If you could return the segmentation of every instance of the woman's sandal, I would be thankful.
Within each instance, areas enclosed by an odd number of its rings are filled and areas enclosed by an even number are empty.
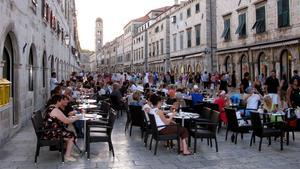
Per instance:
[[[182,153],[183,156],[185,156],[193,155],[193,153],[191,152],[186,154]]]

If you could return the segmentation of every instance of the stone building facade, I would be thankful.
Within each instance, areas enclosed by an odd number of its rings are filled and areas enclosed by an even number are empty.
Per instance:
[[[189,72],[201,72],[205,70],[210,72],[213,71],[213,63],[216,58],[213,58],[216,47],[216,34],[215,23],[216,21],[214,16],[215,14],[216,6],[215,1],[205,0],[192,0],[187,2],[180,5],[180,7],[170,14],[170,54],[171,70],[178,74],[181,74]]]
[[[80,47],[78,39],[75,6],[74,0],[57,1],[45,0],[25,0],[21,1],[0,1],[0,14],[1,18],[0,27],[0,78],[5,78],[12,82],[10,94],[11,95],[9,104],[0,107],[0,146],[4,143],[21,128],[24,124],[28,122],[33,112],[44,107],[46,101],[49,95],[49,81],[51,72],[57,72],[58,80],[66,79],[72,71],[79,70],[80,55],[79,52]]]
[[[213,71],[213,67],[217,67],[215,55],[216,45],[216,0],[187,0],[189,1],[184,1],[179,4],[177,0],[174,5],[151,10],[147,15],[131,21],[124,27],[123,42],[124,55],[122,60],[123,66],[123,71],[132,71],[136,72],[155,71],[159,72],[174,71],[178,73],[183,73],[206,70]]]
[[[226,0],[217,0],[217,6],[220,6],[217,11],[217,44],[218,50],[217,54],[218,62],[218,70],[222,72],[236,72],[237,80],[241,80],[244,73],[249,71],[253,80],[254,77],[264,77],[269,75],[271,70],[276,70],[279,78],[285,73],[290,79],[293,70],[300,69],[299,57],[300,43],[300,17],[299,12],[300,4],[300,0],[257,0],[249,1],[231,0],[230,2]]]
[[[116,43],[116,54],[115,65],[113,65],[114,67],[114,72],[119,72],[123,71],[123,61],[125,56],[124,53],[124,35],[120,35],[122,36],[117,37],[115,41]]]

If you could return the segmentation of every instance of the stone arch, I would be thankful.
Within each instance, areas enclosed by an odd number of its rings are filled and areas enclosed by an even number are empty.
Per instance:
[[[268,59],[266,54],[264,53],[266,52],[260,52],[258,55],[257,64],[258,62],[258,74],[261,75],[262,75],[263,73],[264,77],[268,77],[269,71],[270,73],[269,69],[270,65],[269,64],[269,59]]]
[[[59,58],[56,57],[55,62],[56,66],[55,64],[56,70],[56,76],[58,81],[62,80],[60,78],[60,69],[59,65],[60,67],[59,62]]]
[[[45,50],[44,51],[42,55],[41,67],[42,73],[42,86],[44,89],[45,87],[46,89],[48,76],[47,71],[48,67],[47,64],[48,66],[47,54]]]
[[[55,60],[53,55],[51,55],[49,56],[50,64],[50,73],[55,72]]]
[[[30,47],[27,61],[28,67],[27,66],[28,76],[28,90],[30,91],[34,91],[34,89],[36,86],[37,85],[33,83],[38,81],[37,80],[36,77],[37,77],[36,73],[37,63],[37,53],[36,48],[34,43],[32,43]]]
[[[250,72],[250,68],[249,59],[248,55],[244,54],[242,54],[240,58],[239,65],[240,63],[240,79],[242,80],[244,73],[248,72],[249,74]]]
[[[291,79],[292,75],[292,71],[293,71],[292,67],[293,57],[290,51],[291,50],[285,49],[283,49],[280,54],[279,56],[280,72],[280,78],[284,77],[283,76],[283,75],[287,75],[286,76],[288,80]]]
[[[0,60],[3,60],[4,64],[4,66],[10,67],[5,70],[10,71],[6,73],[6,77],[11,82],[10,95],[13,101],[11,114],[9,116],[10,125],[18,125],[20,120],[20,115],[19,110],[20,106],[19,97],[20,99],[20,94],[19,90],[20,90],[19,84],[20,86],[19,79],[19,69],[21,68],[20,59],[21,59],[20,55],[18,42],[17,37],[14,30],[14,24],[9,24],[4,30],[1,34],[0,39],[4,39],[5,40],[0,42],[0,53],[2,56],[0,55]],[[10,60],[4,60],[4,58],[5,58]],[[1,76],[3,76],[3,71]],[[5,64],[9,64],[10,65],[5,65]]]
[[[60,63],[59,67],[60,65],[60,76],[61,78],[59,79],[64,80],[64,73],[65,73],[63,65],[63,60],[60,60],[59,65]]]
[[[190,65],[187,66],[187,71],[188,73],[192,73],[193,71],[192,66]]]
[[[201,68],[200,64],[197,64],[195,68],[196,73],[197,72],[201,72]]]
[[[224,70],[222,71],[228,72],[232,72],[233,67],[232,60],[232,56],[231,55],[227,55],[225,58],[224,63]]]

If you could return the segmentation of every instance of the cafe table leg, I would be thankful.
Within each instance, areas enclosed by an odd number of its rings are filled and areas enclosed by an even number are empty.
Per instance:
[[[85,154],[86,150],[86,134],[87,130],[86,132],[87,125],[86,127],[86,120],[84,120],[84,151],[83,151]]]
[[[182,116],[182,127],[184,127],[184,118]]]

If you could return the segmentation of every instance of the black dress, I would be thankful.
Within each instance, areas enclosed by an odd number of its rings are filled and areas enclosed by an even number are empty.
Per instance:
[[[293,108],[300,107],[300,89],[299,88],[295,89],[293,87],[290,98],[292,103],[292,106]]]
[[[228,92],[228,88],[227,90],[228,84],[226,80],[221,80],[219,90],[224,90],[227,94]]]
[[[44,124],[44,129],[57,129],[59,130],[49,131],[44,133],[42,137],[43,139],[48,140],[57,140],[61,138],[61,137],[66,138],[75,138],[75,134],[73,132],[66,129],[64,123],[60,121],[60,120],[55,117],[51,117],[50,114],[56,106],[52,105],[48,107],[45,113]]]

